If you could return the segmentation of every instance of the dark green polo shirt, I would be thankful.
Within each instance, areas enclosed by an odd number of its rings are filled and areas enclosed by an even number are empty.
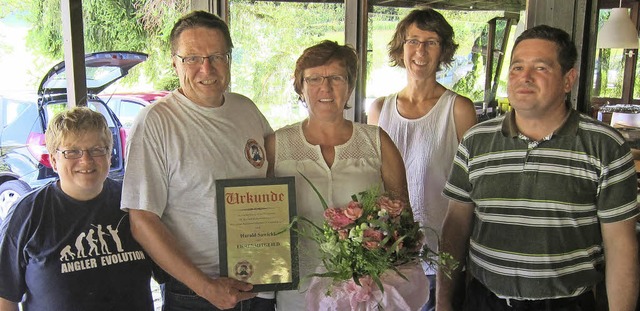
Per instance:
[[[467,268],[475,277],[497,295],[505,298],[542,299],[575,296],[603,279],[602,265],[604,260],[600,223],[623,221],[637,215],[636,174],[629,146],[615,129],[572,110],[563,125],[545,140],[532,142],[520,135],[515,124],[513,111],[503,117],[477,124],[466,133],[458,149],[450,177],[443,194],[453,200],[475,204],[474,225],[470,241]]]

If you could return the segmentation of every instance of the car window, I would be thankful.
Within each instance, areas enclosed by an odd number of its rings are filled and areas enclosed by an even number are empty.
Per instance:
[[[118,117],[124,128],[129,128],[132,126],[133,122],[137,115],[144,106],[140,104],[132,101],[122,100],[120,104],[119,110]]]
[[[38,116],[37,104],[35,102],[31,103],[26,101],[4,101],[0,109],[0,113],[2,121],[7,121],[1,129],[0,141],[3,146],[13,145],[11,144],[19,145],[23,144],[27,141],[28,137],[32,132],[37,133],[42,133],[43,130],[40,122]]]
[[[47,122],[48,123],[53,117],[66,109],[66,103],[57,103],[53,104],[49,104],[45,106],[46,110],[46,114]]]
[[[109,109],[104,104],[98,101],[89,101],[87,105],[88,105],[88,107],[95,111],[97,111],[104,115],[107,121],[108,126],[111,128],[115,127],[114,121],[107,109]]]
[[[104,104],[97,101],[90,101],[87,103],[87,107],[104,115],[107,121],[107,125],[111,128],[116,127],[113,120]],[[46,114],[47,122],[52,118],[59,113],[63,111],[67,108],[67,102],[57,102],[55,103],[51,103],[46,105]]]
[[[109,108],[117,115],[118,115],[119,111],[119,105],[120,101],[121,100],[108,98],[109,99],[104,99],[104,100]]]
[[[108,66],[104,65],[99,67],[86,67],[86,81],[88,89],[95,89],[100,87],[123,76],[122,69],[118,66]],[[63,89],[67,87],[67,83],[66,70],[52,75],[43,85],[43,89]]]
[[[17,101],[10,99],[5,98],[1,99],[0,114],[0,126],[4,127],[10,124],[16,120],[28,107],[30,103],[27,102]]]
[[[91,100],[87,103],[87,107],[102,114],[105,118],[113,136],[113,142],[114,142],[111,159],[111,169],[121,169],[123,165],[122,156],[121,158],[123,147],[121,137],[120,128],[116,124],[106,105],[99,101]],[[63,101],[48,103],[45,107],[45,111],[47,122],[57,114],[67,109],[67,103]]]

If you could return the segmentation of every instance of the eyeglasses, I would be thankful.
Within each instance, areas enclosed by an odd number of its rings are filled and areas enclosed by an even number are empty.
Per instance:
[[[88,152],[89,156],[94,157],[98,157],[107,155],[109,152],[109,148],[107,147],[94,147],[94,148],[82,150],[73,149],[63,150],[56,149],[57,152],[63,154],[64,158],[67,159],[78,159],[82,157],[83,157],[85,151]]]
[[[415,39],[406,39],[405,41],[404,39],[404,44],[409,46],[413,48],[417,48],[422,44],[423,44],[428,48],[432,47],[436,47],[440,45],[440,41],[432,39],[424,41],[422,41]]]
[[[321,76],[319,75],[313,75],[303,79],[308,85],[313,86],[318,86],[324,83],[324,80],[327,79],[330,83],[330,84],[335,86],[340,85],[344,85],[347,81],[347,77],[340,75]]]
[[[183,63],[187,65],[202,65],[207,58],[211,64],[229,64],[230,56],[228,52],[223,54],[214,54],[207,56],[181,56],[175,53],[174,56],[178,57],[181,61]]]

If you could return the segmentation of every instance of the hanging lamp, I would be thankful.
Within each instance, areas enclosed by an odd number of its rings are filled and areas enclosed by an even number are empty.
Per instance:
[[[639,45],[638,31],[629,16],[627,8],[621,8],[622,0],[620,0],[620,8],[613,8],[608,20],[604,22],[602,28],[598,31],[597,47],[600,48],[638,49]]]

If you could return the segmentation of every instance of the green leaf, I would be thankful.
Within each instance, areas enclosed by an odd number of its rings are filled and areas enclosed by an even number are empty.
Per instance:
[[[320,200],[324,210],[328,209],[328,206],[325,200],[319,192],[315,186],[304,174],[299,171],[298,172],[308,183],[312,188]]]
[[[383,294],[384,292],[384,288],[380,279],[378,275],[371,275],[371,277],[378,287]]]

